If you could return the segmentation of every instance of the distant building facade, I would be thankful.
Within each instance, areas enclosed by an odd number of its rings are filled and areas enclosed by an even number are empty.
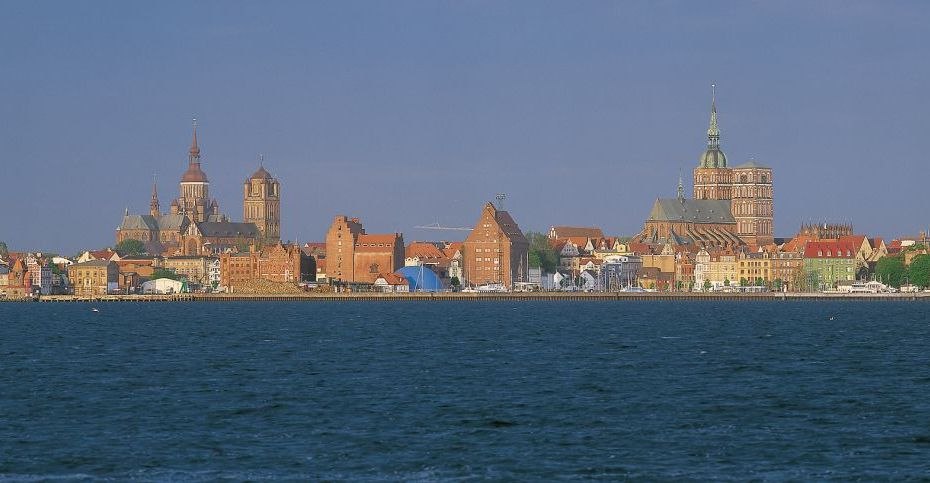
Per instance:
[[[253,248],[248,253],[224,253],[219,256],[220,285],[234,292],[237,286],[255,280],[263,280],[280,283],[298,283],[304,281],[312,281],[315,274],[313,259],[303,253],[298,245],[287,245],[278,244],[264,247],[260,250]]]
[[[404,266],[405,252],[403,236],[399,233],[387,234],[367,234],[359,219],[341,215],[335,217],[326,235],[326,275],[329,280],[354,283],[373,283],[381,273],[391,273]]]
[[[74,264],[68,267],[69,280],[71,280],[75,296],[98,296],[105,295],[118,288],[119,276],[119,270],[116,262],[105,260],[93,260],[85,262]]]
[[[528,254],[529,244],[516,222],[507,211],[499,210],[489,201],[484,207],[478,221],[462,245],[462,255],[463,269],[467,283],[472,285],[501,284],[509,288],[516,282],[524,282],[528,280]]]

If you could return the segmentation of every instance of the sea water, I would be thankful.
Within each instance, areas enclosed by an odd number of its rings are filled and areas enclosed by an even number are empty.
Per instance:
[[[924,302],[794,302],[621,301],[613,302],[404,302],[0,304],[0,480],[218,480],[465,480],[646,479],[893,480],[930,477],[930,308]]]

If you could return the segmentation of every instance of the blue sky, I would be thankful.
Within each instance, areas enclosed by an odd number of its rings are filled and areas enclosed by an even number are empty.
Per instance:
[[[199,118],[203,165],[222,211],[240,220],[242,183],[258,166],[258,153],[282,184],[283,238],[320,241],[335,214],[359,215],[369,232],[402,231],[408,240],[462,237],[462,232],[427,232],[412,227],[435,222],[451,226],[471,226],[494,193],[507,192],[506,206],[524,230],[545,230],[551,225],[597,225],[614,235],[638,233],[655,197],[673,197],[681,170],[690,194],[690,174],[704,148],[712,83],[717,83],[722,145],[732,165],[753,158],[774,168],[776,236],[792,235],[803,220],[849,221],[868,235],[913,234],[930,224],[927,201],[930,59],[930,2],[784,2],[543,2],[464,1],[380,2],[0,2],[0,154],[3,177],[1,238],[13,249],[72,251],[110,245],[124,209],[146,212],[153,173],[157,173],[163,207],[178,193],[177,183],[186,166],[191,117]]]

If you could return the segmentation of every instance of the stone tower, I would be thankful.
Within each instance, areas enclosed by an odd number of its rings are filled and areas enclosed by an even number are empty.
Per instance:
[[[707,147],[701,157],[699,166],[693,170],[694,182],[694,200],[731,200],[731,171],[727,166],[727,159],[720,146],[720,132],[718,126],[715,98],[715,86],[713,86],[712,106],[709,127],[707,131]]]
[[[260,231],[266,243],[274,243],[280,241],[280,183],[263,167],[263,159],[259,168],[250,178],[245,181],[243,189],[243,221],[247,223],[254,223]]]

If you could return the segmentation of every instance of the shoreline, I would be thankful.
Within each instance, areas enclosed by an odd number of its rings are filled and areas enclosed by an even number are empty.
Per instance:
[[[449,301],[644,301],[674,300],[697,301],[776,301],[799,300],[910,301],[930,300],[930,293],[857,293],[853,294],[839,293],[667,293],[602,293],[546,292],[478,293],[443,292],[439,293],[385,293],[271,294],[256,295],[236,294],[184,294],[162,295],[111,295],[92,297],[65,295],[52,295],[42,296],[37,299],[11,300],[0,300],[10,302],[169,302],[290,301]]]

